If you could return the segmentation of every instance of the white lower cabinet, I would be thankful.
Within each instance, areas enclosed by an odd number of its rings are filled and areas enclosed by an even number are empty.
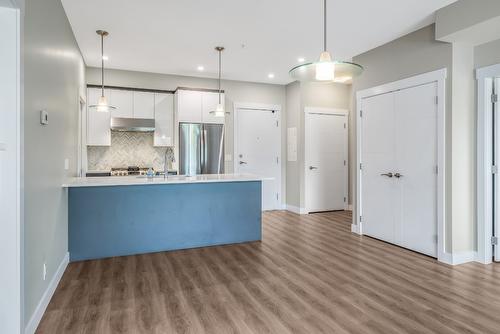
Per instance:
[[[154,117],[155,121],[154,144],[155,147],[160,147],[173,146],[173,139],[174,131],[173,127],[174,121],[174,111],[173,94],[159,93],[154,93]]]
[[[87,145],[92,146],[111,146],[111,137],[110,124],[111,114],[108,112],[99,112],[94,108],[87,107]],[[101,89],[95,88],[89,88],[87,93],[88,97],[87,102],[88,102],[87,106],[96,105],[101,94]],[[107,89],[104,94],[109,98],[110,93]]]

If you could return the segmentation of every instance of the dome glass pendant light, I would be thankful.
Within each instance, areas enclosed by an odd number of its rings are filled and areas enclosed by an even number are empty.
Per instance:
[[[344,83],[350,81],[354,77],[360,75],[363,71],[363,67],[358,64],[350,62],[332,60],[331,54],[327,51],[327,7],[326,0],[323,1],[324,8],[323,19],[324,19],[323,44],[323,51],[320,56],[319,61],[300,64],[289,71],[290,76],[295,79],[300,81],[319,82],[337,82]]]
[[[97,104],[95,105],[91,105],[88,107],[96,109],[99,112],[108,112],[114,109],[116,109],[117,108],[109,104],[107,98],[104,93],[104,53],[103,49],[104,43],[104,37],[108,36],[110,34],[106,31],[102,30],[97,30],[96,32],[101,38],[101,96],[100,96]]]
[[[224,106],[222,103],[221,98],[221,56],[222,52],[224,49],[224,47],[218,46],[219,47],[215,47],[215,49],[218,53],[218,103],[215,110],[210,112],[212,114],[216,117],[225,117],[225,113]]]

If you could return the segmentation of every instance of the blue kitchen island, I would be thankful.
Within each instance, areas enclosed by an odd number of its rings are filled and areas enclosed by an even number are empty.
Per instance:
[[[192,177],[172,176],[165,180],[162,176],[151,179],[135,177],[117,177],[83,178],[74,179],[63,186],[68,188],[69,212],[69,245],[70,260],[75,261],[209,246],[257,241],[262,239],[261,228],[261,180],[257,177],[233,174],[223,175],[201,175]]]

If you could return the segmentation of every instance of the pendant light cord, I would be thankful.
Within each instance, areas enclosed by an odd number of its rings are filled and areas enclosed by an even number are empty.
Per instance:
[[[324,40],[323,42],[324,46],[324,50],[326,53],[327,49],[327,0],[324,0],[324,9],[323,7],[324,13]]]
[[[221,104],[221,56],[222,50],[219,50],[219,65],[218,82],[218,103]]]
[[[104,34],[101,34],[101,87],[102,85],[101,90],[102,97],[104,97],[104,59],[103,46]]]

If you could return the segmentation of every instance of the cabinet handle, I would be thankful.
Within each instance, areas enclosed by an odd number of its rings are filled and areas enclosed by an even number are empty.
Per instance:
[[[397,178],[400,178],[404,176],[402,175],[404,174],[396,173],[393,175]]]
[[[240,166],[241,165],[246,164],[248,163],[244,161],[239,161]]]
[[[309,170],[314,170],[318,169],[318,167],[310,166],[309,165]]]
[[[381,176],[386,176],[390,178],[392,178],[394,176],[392,172],[387,173],[381,174]]]

